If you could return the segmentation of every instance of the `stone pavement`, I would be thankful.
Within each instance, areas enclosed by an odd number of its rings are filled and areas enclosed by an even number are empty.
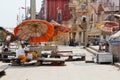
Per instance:
[[[77,54],[75,53],[85,54],[86,55],[85,59],[86,57],[86,61],[92,61],[93,54],[89,52],[85,49],[84,50],[83,46],[79,46],[73,47],[75,46],[71,47],[73,46],[64,46],[60,45],[58,48],[58,50],[63,50],[68,51],[72,50],[74,55],[74,53]]]
[[[91,63],[87,63],[84,61],[69,61],[71,62],[67,62],[66,61],[65,66],[51,66],[47,65],[39,66],[9,66],[8,69],[4,70],[6,71],[6,75],[0,78],[0,80],[120,80],[119,73],[120,75],[120,70],[116,67],[110,64],[101,64]],[[80,53],[85,53],[87,57],[91,57],[92,54],[88,52],[84,49],[83,48],[78,46],[76,47],[63,46],[59,46],[59,50],[71,50],[75,53],[82,52]],[[4,63],[0,62],[0,65],[8,65],[8,63]]]

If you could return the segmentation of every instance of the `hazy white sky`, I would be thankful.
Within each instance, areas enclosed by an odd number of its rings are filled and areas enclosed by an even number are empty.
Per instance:
[[[19,16],[19,11],[22,16],[22,14],[25,15],[25,10],[20,8],[25,6],[25,0],[1,0],[0,5],[0,26],[1,26],[5,28],[12,28],[16,27],[17,23],[17,13]],[[41,3],[42,0],[36,0],[36,12],[39,12],[40,11]],[[27,4],[26,5],[28,8],[30,5],[30,0],[26,0]]]

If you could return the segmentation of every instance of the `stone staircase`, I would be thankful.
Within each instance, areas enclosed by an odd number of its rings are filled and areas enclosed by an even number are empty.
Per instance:
[[[99,49],[92,46],[89,47],[86,48],[86,50],[90,53],[94,55],[92,56],[96,56],[97,53],[99,53],[98,50]],[[118,62],[113,64],[117,67],[118,67],[119,71],[120,69],[120,63]],[[89,63],[89,60],[88,61]]]
[[[87,47],[86,50],[94,55],[96,55],[98,53],[98,49],[95,48],[91,46],[89,47]]]
[[[87,59],[86,57],[86,63],[94,63],[94,57],[95,59],[97,52],[98,54],[98,49],[95,48],[91,46],[90,47],[86,47],[86,51],[87,51],[92,54],[90,56],[89,55]]]

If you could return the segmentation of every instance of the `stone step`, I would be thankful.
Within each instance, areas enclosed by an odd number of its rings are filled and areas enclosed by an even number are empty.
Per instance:
[[[114,65],[120,69],[120,63],[114,63]]]
[[[94,58],[98,52],[98,50],[92,47],[88,47],[85,49],[93,55],[91,55],[87,56],[85,62],[88,63],[94,63],[94,61],[95,63]]]
[[[94,63],[94,61],[92,60],[87,60],[84,62],[89,63]]]
[[[89,48],[97,52],[98,52],[98,49],[91,46]]]
[[[98,51],[92,48],[88,47],[87,49],[86,47],[86,50],[94,55],[95,55],[99,52]]]

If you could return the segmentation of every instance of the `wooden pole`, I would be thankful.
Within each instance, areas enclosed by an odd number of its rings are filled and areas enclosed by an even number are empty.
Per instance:
[[[27,1],[25,0],[25,20],[27,17],[26,11],[27,13],[26,9],[27,11],[26,5]]]
[[[120,13],[120,0],[119,1],[119,15]],[[120,19],[119,21],[119,31],[120,29]]]
[[[31,19],[36,19],[36,0],[30,0],[30,5],[31,13],[30,11],[31,15]]]

